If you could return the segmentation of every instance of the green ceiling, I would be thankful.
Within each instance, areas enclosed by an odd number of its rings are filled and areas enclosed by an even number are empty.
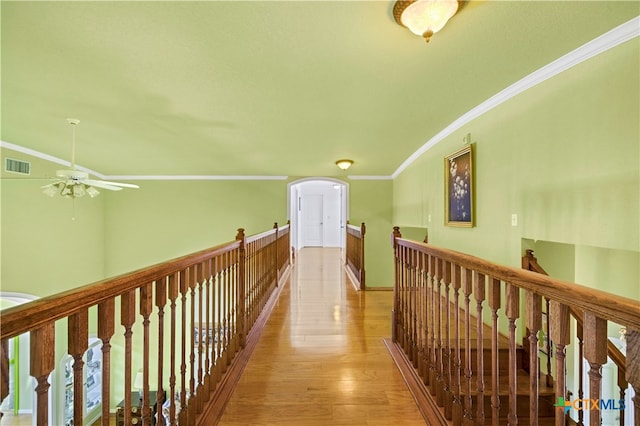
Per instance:
[[[1,113],[1,140],[63,159],[70,159],[71,132],[66,117],[79,118],[77,163],[106,175],[254,175],[333,176],[341,174],[333,162],[346,156],[356,162],[349,175],[390,175],[417,149],[461,115],[532,72],[611,29],[639,15],[640,3],[633,1],[497,1],[464,3],[459,13],[427,44],[393,21],[391,1],[211,1],[111,2],[1,1]]]

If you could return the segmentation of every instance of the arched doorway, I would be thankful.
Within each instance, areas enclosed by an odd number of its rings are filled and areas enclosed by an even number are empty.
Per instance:
[[[348,183],[338,179],[317,177],[301,179],[288,184],[288,212],[291,225],[291,245],[297,250],[306,247],[337,247],[344,248],[346,235],[345,230],[348,214]]]

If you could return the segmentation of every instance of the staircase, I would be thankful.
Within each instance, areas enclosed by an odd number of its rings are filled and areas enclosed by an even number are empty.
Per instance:
[[[401,238],[399,228],[394,228],[395,278],[392,336],[387,345],[429,425],[568,425],[575,424],[558,404],[559,398],[574,401],[567,395],[565,375],[540,374],[539,349],[553,357],[553,371],[565,372],[571,308],[580,309],[583,319],[577,348],[592,367],[588,375],[590,394],[579,397],[593,400],[608,399],[611,395],[601,395],[601,366],[607,362],[607,320],[627,327],[627,357],[624,363],[626,378],[622,382],[631,384],[636,391],[633,406],[626,408],[620,424],[640,424],[640,398],[637,391],[640,387],[640,307],[636,301],[554,279],[534,272],[498,265],[464,254]],[[580,410],[579,425],[587,415],[590,424],[601,424],[601,410]],[[548,336],[539,347],[538,335],[541,331]],[[548,360],[543,370],[552,371],[552,362]],[[543,315],[551,319],[543,324]]]

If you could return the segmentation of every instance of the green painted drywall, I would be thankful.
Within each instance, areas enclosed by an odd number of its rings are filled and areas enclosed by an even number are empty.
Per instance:
[[[392,214],[392,191],[393,185],[390,180],[351,180],[349,190],[350,202],[349,219],[352,224],[358,224],[362,222],[366,223],[365,246],[365,258],[366,286],[371,287],[393,287],[393,253],[390,240],[393,225],[391,220]]]
[[[284,181],[140,181],[140,189],[109,194],[105,210],[105,230],[106,272],[109,277],[230,241],[235,238],[237,228],[244,227],[248,236],[272,228],[275,221],[286,224],[287,187]]]
[[[73,200],[58,197],[50,198],[42,194],[39,188],[49,181],[34,179],[2,180],[2,241],[2,256],[1,260],[2,290],[26,293],[42,297],[92,282],[103,277],[104,245],[103,220],[103,198],[94,199],[84,198],[75,201],[75,213]]]
[[[515,97],[468,124],[425,153],[394,180],[394,223],[401,226],[428,226],[430,243],[471,254],[503,264],[520,266],[521,238],[629,251],[637,254],[640,250],[640,174],[639,131],[640,103],[638,39],[634,39],[587,61]],[[475,149],[476,228],[444,227],[444,184],[443,157],[461,148],[463,137],[470,132]],[[606,289],[621,294],[639,293],[637,276],[628,275],[618,288]],[[518,226],[511,226],[511,216],[518,213]]]

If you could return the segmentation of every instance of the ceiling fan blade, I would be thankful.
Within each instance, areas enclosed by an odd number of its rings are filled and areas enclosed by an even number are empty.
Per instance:
[[[82,183],[88,185],[98,188],[106,189],[116,191],[122,190],[124,188],[117,186],[111,185],[110,183],[96,180],[86,179],[88,180],[83,180]]]
[[[101,184],[105,184],[113,186],[121,187],[126,188],[133,188],[138,189],[139,187],[138,185],[123,183],[118,182],[104,181],[89,179],[84,179],[83,182],[90,185],[97,186],[96,183]]]

